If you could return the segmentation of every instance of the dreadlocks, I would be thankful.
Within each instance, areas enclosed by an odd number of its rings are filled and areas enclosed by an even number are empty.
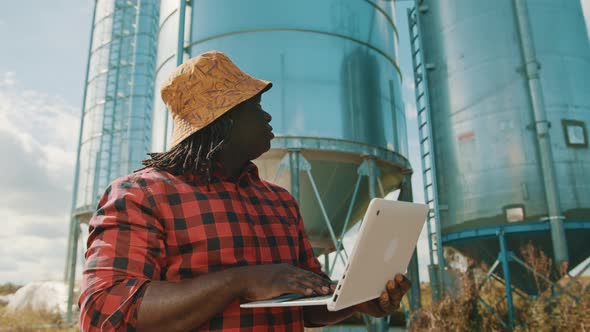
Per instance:
[[[223,148],[223,145],[229,137],[233,122],[228,112],[213,122],[182,141],[167,152],[157,153],[148,153],[150,158],[142,161],[142,165],[163,170],[175,175],[183,174],[188,172],[195,173],[205,168],[207,175],[208,184],[211,178],[212,158],[214,154]]]

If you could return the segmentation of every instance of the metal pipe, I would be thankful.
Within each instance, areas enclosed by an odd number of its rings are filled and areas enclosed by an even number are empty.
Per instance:
[[[502,265],[505,283],[505,287],[506,295],[508,310],[508,322],[511,327],[514,323],[514,312],[512,292],[510,275],[509,260],[509,256],[507,251],[504,232],[500,231],[498,235],[499,239],[500,249],[500,258]]]
[[[376,173],[375,169],[376,165],[375,159],[371,158],[368,158],[367,160],[366,158],[368,170],[368,176],[369,198],[372,199],[376,197],[377,197],[377,189],[376,191],[377,186]]]
[[[497,259],[496,260],[490,268],[486,276],[478,286],[478,290],[480,291],[487,281],[493,274],[498,265],[499,265],[500,261],[501,260]]]
[[[96,10],[97,2],[95,2],[92,19],[89,44],[85,78],[81,112],[81,119],[78,138],[76,164],[72,194],[72,203],[70,221],[70,227],[68,238],[66,264],[64,274],[64,282],[67,282],[69,274],[69,264],[71,257],[72,235],[72,227],[74,223],[73,216],[77,203],[77,194],[79,182],[80,163],[81,145],[83,132],[87,93],[87,82],[89,77],[89,73],[93,43],[93,37],[95,24],[94,23],[96,16]]]
[[[548,206],[548,210],[555,261],[558,265],[567,264],[568,258],[566,240],[563,225],[559,199],[557,193],[557,186],[554,167],[549,130],[550,124],[547,119],[539,71],[540,66],[537,60],[529,22],[528,13],[525,0],[514,0],[514,6],[526,76],[528,85],[528,89],[535,126],[536,139],[541,166],[546,199]]]
[[[410,311],[414,312],[421,307],[421,300],[420,281],[419,272],[418,257],[417,248],[415,248],[411,259],[408,268],[408,277],[411,281],[411,287],[409,295]],[[398,197],[398,201],[413,202],[413,193],[411,181],[411,175],[406,175],[402,180],[400,188],[400,192]]]
[[[291,193],[294,198],[300,203],[300,192],[299,194],[300,182],[299,174],[300,170],[299,167],[300,151],[296,150],[292,150],[294,151],[289,151],[289,162],[290,166],[291,184]]]

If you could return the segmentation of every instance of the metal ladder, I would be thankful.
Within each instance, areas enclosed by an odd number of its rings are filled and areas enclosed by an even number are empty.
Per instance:
[[[427,71],[435,67],[425,62],[424,55],[422,51],[422,42],[420,20],[420,14],[426,12],[427,8],[423,0],[417,0],[415,6],[408,10],[408,19],[415,88],[417,114],[418,118],[422,173],[424,184],[425,203],[430,207],[427,219],[427,224],[430,264],[429,268],[433,299],[438,302],[443,296],[443,272],[445,264],[441,238],[440,219],[440,214],[437,189],[436,172],[434,157],[433,136],[433,131],[431,126]]]

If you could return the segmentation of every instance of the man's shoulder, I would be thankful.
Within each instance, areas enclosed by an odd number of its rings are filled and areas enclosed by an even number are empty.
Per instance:
[[[292,195],[287,189],[276,184],[272,182],[264,180],[261,179],[262,183],[269,189],[277,195],[281,200],[289,205],[293,205],[297,206],[298,204],[296,200]]]
[[[111,183],[111,188],[130,189],[135,188],[144,190],[148,189],[149,192],[157,191],[160,189],[170,186],[174,186],[175,183],[179,181],[175,176],[165,171],[153,168],[146,168],[118,178]]]

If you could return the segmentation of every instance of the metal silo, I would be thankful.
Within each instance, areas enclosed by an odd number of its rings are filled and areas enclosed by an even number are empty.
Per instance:
[[[201,0],[185,5],[162,0],[156,90],[182,60],[178,55],[178,37],[184,38],[184,57],[195,56],[207,50],[219,50],[227,54],[248,73],[275,82],[275,87],[263,96],[263,106],[273,117],[272,124],[277,135],[272,144],[272,150],[256,161],[260,168],[261,176],[288,188],[299,199],[308,232],[315,248],[334,248],[347,220],[349,228],[364,212],[370,196],[383,195],[398,187],[401,179],[400,169],[408,169],[405,115],[400,92],[400,73],[396,58],[397,31],[393,21],[393,3],[382,1],[302,1],[280,2],[268,0],[247,1]],[[165,106],[156,94],[152,147],[156,150],[165,150],[171,130]],[[255,9],[256,15],[243,15]],[[375,181],[364,181],[370,174]],[[354,195],[355,203],[348,209]],[[328,220],[333,232],[326,226]]]
[[[400,91],[401,74],[397,61],[397,30],[393,20],[394,6],[392,1],[314,1],[310,0],[292,1],[254,0],[250,1],[198,0],[187,2],[161,1],[161,10],[156,91],[167,78],[171,71],[186,58],[211,50],[218,50],[225,53],[250,75],[272,81],[275,87],[263,95],[263,108],[273,116],[272,124],[275,134],[271,150],[256,161],[262,177],[289,189],[299,202],[308,235],[318,253],[328,252],[340,247],[341,235],[361,217],[371,197],[383,196],[400,185],[402,178],[401,170],[409,169],[404,106]],[[153,130],[153,150],[160,151],[167,149],[172,129],[165,106],[156,94]],[[326,261],[325,269],[330,271],[330,262]]]
[[[75,277],[77,247],[80,223],[87,223],[95,210],[98,200],[110,182],[116,178],[129,173],[141,166],[141,162],[151,147],[151,133],[154,71],[156,62],[156,52],[159,6],[158,1],[120,0],[96,0],[94,10],[86,75],[72,204],[72,210],[65,277],[70,283],[70,292],[68,310],[68,320],[70,322],[73,284]]]
[[[419,0],[409,16],[415,43],[414,54],[419,111],[420,126],[431,130],[423,135],[433,149],[424,144],[427,164],[433,151],[432,174],[426,182],[433,179],[438,190],[429,194],[435,202],[444,244],[458,248],[471,256],[491,263],[500,258],[497,253],[518,252],[520,246],[531,241],[553,257],[559,263],[569,260],[570,267],[575,266],[590,255],[590,247],[586,241],[590,236],[590,153],[588,147],[588,126],[590,122],[590,50],[580,1],[519,0],[481,1],[463,0]],[[535,293],[529,274],[518,262],[515,254],[510,264],[512,281],[526,292]]]

